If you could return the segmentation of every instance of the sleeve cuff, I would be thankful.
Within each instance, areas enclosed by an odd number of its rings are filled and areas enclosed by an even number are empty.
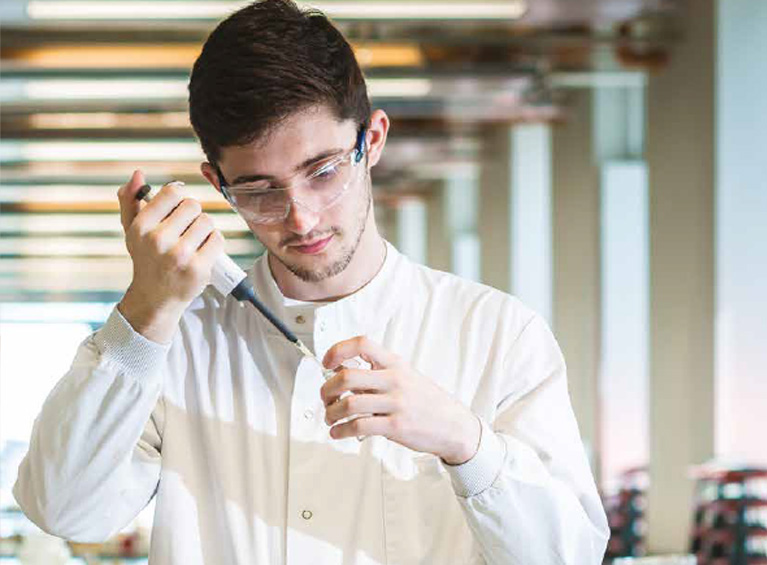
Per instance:
[[[171,345],[156,343],[146,338],[134,330],[130,324],[115,307],[104,325],[94,334],[94,341],[103,358],[121,367],[125,373],[130,374],[138,378],[147,378],[157,372],[158,367],[164,362]]]
[[[481,424],[481,436],[478,451],[470,460],[462,464],[454,466],[443,464],[450,475],[453,487],[457,495],[466,498],[474,496],[484,491],[492,485],[500,473],[506,457],[506,445],[483,419],[478,417]]]

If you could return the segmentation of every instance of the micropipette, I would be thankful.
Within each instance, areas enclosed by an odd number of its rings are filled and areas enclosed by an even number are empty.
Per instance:
[[[320,367],[324,381],[335,375],[335,370],[325,368],[317,356],[258,299],[245,271],[241,268],[226,254],[222,253],[213,265],[210,284],[225,296],[230,294],[240,302],[249,302],[305,356],[314,360]],[[135,198],[149,203],[154,195],[152,187],[145,183],[139,189]],[[344,398],[352,394],[349,390],[339,397]],[[179,180],[167,184],[184,185]],[[357,436],[358,441],[363,441],[366,436]]]
[[[325,369],[321,362],[314,353],[259,300],[244,270],[239,267],[229,256],[224,253],[216,261],[212,270],[210,284],[225,296],[230,294],[239,301],[250,303],[305,356],[314,359],[323,371],[323,377],[327,380],[336,372],[331,369]],[[145,184],[139,190],[136,195],[137,200],[151,201],[154,195],[151,185]],[[171,184],[184,185],[180,182],[175,181]]]

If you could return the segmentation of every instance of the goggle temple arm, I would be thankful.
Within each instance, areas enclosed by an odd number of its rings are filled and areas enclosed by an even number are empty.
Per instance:
[[[230,205],[230,206],[234,207],[234,202],[231,195],[227,189],[227,184],[225,179],[217,163],[214,168],[218,177],[219,183],[219,187],[222,194]]]
[[[354,161],[356,165],[361,161],[365,153],[366,146],[365,148],[366,129],[364,125],[359,130],[355,146],[355,157]]]

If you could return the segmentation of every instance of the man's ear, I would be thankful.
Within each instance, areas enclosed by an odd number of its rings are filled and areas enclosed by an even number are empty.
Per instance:
[[[208,162],[203,162],[200,167],[201,173],[216,190],[220,193],[219,177],[215,167]]]
[[[389,118],[383,110],[377,109],[371,114],[370,123],[367,132],[366,141],[369,166],[372,167],[378,163],[385,145],[390,125]]]

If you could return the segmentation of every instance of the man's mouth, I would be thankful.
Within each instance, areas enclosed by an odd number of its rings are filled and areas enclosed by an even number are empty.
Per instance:
[[[328,244],[333,237],[333,234],[325,238],[316,240],[305,244],[297,245],[292,245],[288,247],[299,252],[303,254],[316,254],[322,252]]]

